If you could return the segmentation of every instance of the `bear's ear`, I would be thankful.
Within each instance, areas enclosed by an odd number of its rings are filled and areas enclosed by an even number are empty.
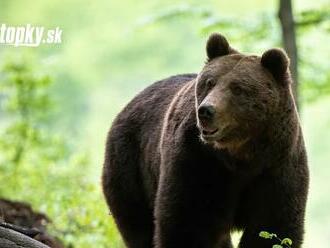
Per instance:
[[[206,48],[208,59],[209,60],[211,60],[217,57],[228,55],[230,52],[230,47],[228,42],[225,37],[218,33],[214,33],[210,35],[207,42]]]
[[[264,52],[261,58],[261,63],[265,68],[269,70],[276,80],[281,81],[286,77],[290,62],[288,57],[285,51],[281,49],[275,48],[274,49],[266,50],[268,51]]]

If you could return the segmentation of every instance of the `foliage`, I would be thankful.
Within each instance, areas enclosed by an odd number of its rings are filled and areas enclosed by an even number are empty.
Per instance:
[[[3,97],[2,110],[5,117],[5,122],[3,130],[0,137],[0,148],[2,152],[0,159],[0,169],[8,172],[18,167],[22,162],[29,161],[36,163],[51,161],[56,161],[65,156],[66,150],[65,144],[57,137],[49,134],[47,129],[49,117],[51,115],[52,103],[47,91],[51,82],[50,78],[45,75],[39,75],[33,74],[27,64],[23,62],[18,62],[14,63],[10,62],[4,65],[2,76],[2,81],[0,87]]]
[[[249,15],[244,16],[239,18],[225,15],[218,15],[215,11],[205,7],[184,4],[162,10],[155,14],[146,16],[139,22],[139,26],[145,26],[178,20],[179,18],[196,19],[200,19],[198,29],[201,34],[204,35],[221,30],[221,32],[225,33],[229,36],[231,40],[237,40],[253,38],[254,43],[266,38],[270,39],[276,37],[274,34],[274,16],[270,13],[261,13],[255,18]],[[275,34],[279,34],[276,31]],[[270,38],[269,35],[273,35]]]
[[[212,12],[209,8],[196,7],[192,5],[186,4],[180,4],[182,5],[173,6],[169,8],[164,9],[153,15],[150,15],[146,16],[142,19],[140,21],[138,26],[142,26],[154,24],[156,22],[160,22],[167,21],[183,17],[191,17],[208,18],[212,13]]]
[[[330,5],[325,5],[325,6],[319,9],[313,9],[305,10],[297,14],[296,23],[299,29],[300,28],[308,28],[312,27],[316,25],[320,25],[321,23],[321,27],[326,31],[330,32]]]
[[[6,183],[6,187],[0,187],[0,196],[30,202],[36,208],[44,212],[53,219],[52,232],[66,242],[71,247],[89,247],[95,242],[105,245],[106,234],[115,234],[113,223],[104,218],[107,211],[103,204],[93,204],[102,201],[98,186],[85,176],[88,172],[87,167],[89,163],[88,156],[78,151],[73,151],[61,135],[55,135],[56,131],[51,128],[50,123],[54,110],[55,103],[52,99],[50,87],[52,82],[49,76],[37,74],[32,68],[31,64],[25,61],[5,63],[1,76],[1,110],[4,117],[3,127],[0,136],[0,180]],[[102,225],[102,232],[90,235],[92,231]],[[118,237],[113,239],[113,243],[118,242]],[[86,202],[85,194],[89,195]]]
[[[282,239],[277,236],[276,234],[267,232],[268,231],[262,231],[259,233],[259,237],[266,239],[276,239],[279,243],[272,246],[274,248],[282,248],[284,247],[291,248],[291,247],[293,243],[291,239],[290,238],[286,238]]]

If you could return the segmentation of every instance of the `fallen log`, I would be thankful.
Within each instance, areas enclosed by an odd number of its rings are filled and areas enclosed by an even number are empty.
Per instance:
[[[50,247],[22,233],[16,231],[8,227],[0,226],[0,247],[3,248],[50,248]]]
[[[53,236],[47,232],[47,224],[52,221],[46,216],[46,214],[35,211],[32,208],[29,204],[25,202],[13,201],[6,199],[0,199],[0,227],[14,231],[26,236],[32,238],[40,243],[43,243],[46,247],[57,248],[64,248],[63,244],[58,238]],[[1,242],[5,242],[0,239],[0,248],[4,247]],[[14,245],[9,247],[15,247]],[[19,247],[21,248],[25,246]]]

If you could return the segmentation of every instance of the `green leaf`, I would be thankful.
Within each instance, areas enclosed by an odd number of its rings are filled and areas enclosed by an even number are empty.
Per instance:
[[[267,239],[271,239],[272,238],[272,234],[271,234],[266,231],[261,231],[259,234],[260,237]]]
[[[284,238],[281,242],[282,245],[287,245],[291,246],[293,242],[292,241],[290,238]]]
[[[271,247],[273,248],[283,248],[283,246],[278,244],[276,244]]]

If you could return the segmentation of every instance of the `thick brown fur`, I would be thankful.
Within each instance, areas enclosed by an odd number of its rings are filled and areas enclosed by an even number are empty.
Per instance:
[[[261,230],[275,233],[280,237],[290,237],[293,241],[293,248],[301,247],[304,230],[304,219],[309,179],[304,142],[295,105],[291,91],[291,79],[288,69],[289,62],[283,50],[273,49],[265,52],[261,57],[244,55],[231,48],[225,38],[217,33],[210,37],[207,46],[208,62],[199,74],[187,74],[174,76],[155,83],[136,96],[115,119],[108,136],[102,182],[104,194],[109,207],[127,247],[132,248],[183,248],[232,248],[230,234],[231,230],[242,230],[243,234],[239,244],[239,248],[269,248],[273,244],[272,240],[261,239],[258,234]],[[204,106],[211,106],[214,110],[211,121],[204,121],[200,110]]]

